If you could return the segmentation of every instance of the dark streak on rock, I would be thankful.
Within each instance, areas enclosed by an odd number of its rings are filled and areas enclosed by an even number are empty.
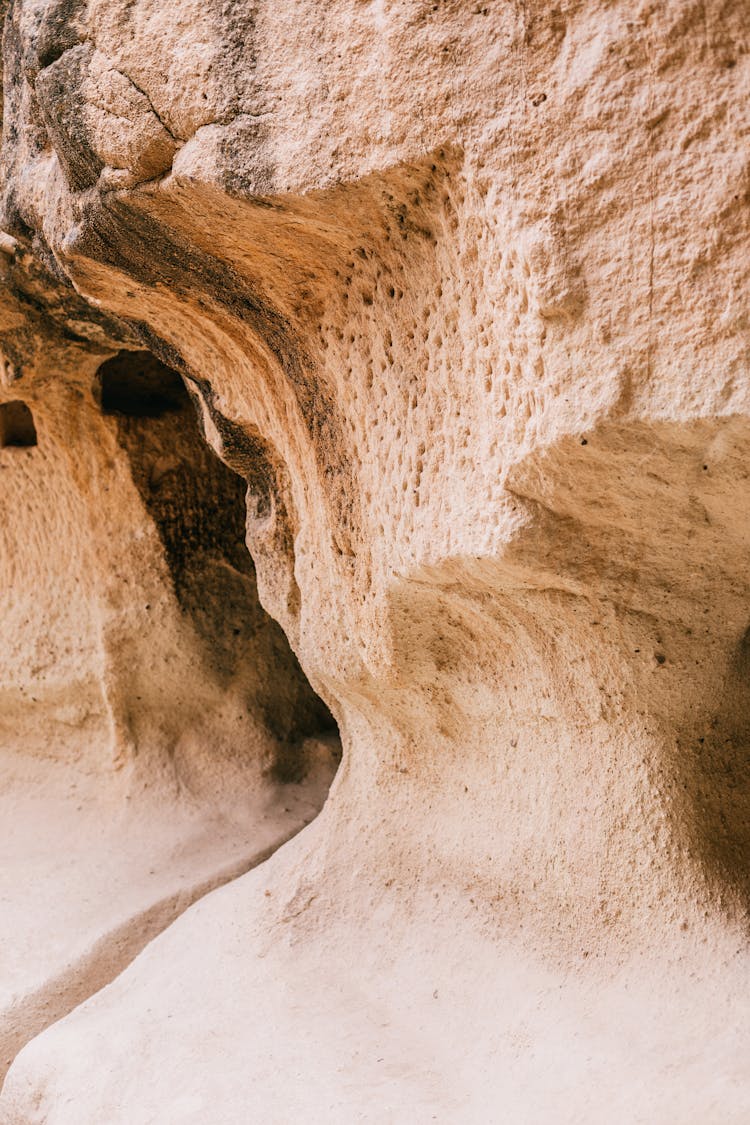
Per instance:
[[[318,377],[290,322],[271,306],[229,264],[190,244],[155,218],[129,204],[127,200],[111,194],[92,202],[69,247],[77,254],[124,273],[148,288],[163,288],[189,304],[213,302],[268,347],[291,386],[311,441],[327,467],[326,484],[335,512],[333,520],[344,555],[353,556],[354,521],[352,508],[351,467],[344,445],[344,430],[335,401]],[[172,351],[167,354],[163,340],[159,342],[141,326],[141,338],[159,357],[186,376],[184,361]],[[211,399],[201,372],[188,372],[205,391],[205,402]]]
[[[49,136],[70,186],[76,191],[81,191],[95,184],[104,165],[96,153],[86,131],[85,117],[86,99],[82,90],[93,50],[89,44],[81,44],[68,50],[38,75],[35,88],[39,106]]]
[[[36,53],[38,69],[42,70],[55,62],[67,51],[81,43],[82,35],[76,23],[77,19],[83,16],[85,9],[85,0],[53,0],[43,11],[34,45]]]

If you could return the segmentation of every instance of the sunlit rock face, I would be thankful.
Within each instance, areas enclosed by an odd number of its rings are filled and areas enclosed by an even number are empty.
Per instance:
[[[750,23],[744,5],[331,3],[35,2],[11,3],[5,27],[4,223],[11,263],[22,254],[49,272],[111,368],[96,367],[99,407],[173,578],[174,603],[227,677],[238,676],[238,656],[217,625],[251,565],[238,547],[236,485],[192,432],[182,387],[193,400],[203,439],[247,486],[245,535],[263,608],[277,621],[344,736],[345,761],[321,818],[278,856],[190,909],[105,990],[28,1044],[11,1069],[2,1098],[10,1121],[221,1121],[272,1120],[551,1120],[743,1120],[750,1110],[746,989],[750,842],[748,585],[750,390],[746,302],[750,264],[747,152]],[[170,695],[195,745],[202,746],[201,719]],[[153,394],[170,402],[134,419],[127,402]],[[152,678],[154,724],[162,711],[161,672]],[[118,407],[107,396],[110,371],[121,371]],[[50,378],[39,408],[69,384]],[[175,477],[172,460],[197,466],[190,477]],[[11,331],[6,364],[23,366]],[[175,373],[159,391],[148,373]],[[108,1044],[95,1074],[87,1061]]]

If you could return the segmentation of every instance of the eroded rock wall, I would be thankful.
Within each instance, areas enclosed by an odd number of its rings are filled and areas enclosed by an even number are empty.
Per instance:
[[[242,1120],[251,1095],[259,1117],[350,1120],[379,1097],[383,1119],[497,1120],[499,1104],[515,1120],[639,1120],[743,1120],[749,1100],[742,1068],[749,1014],[737,997],[747,964],[748,823],[748,343],[747,11],[742,3],[400,4],[257,4],[47,3],[11,3],[6,24],[5,226],[10,236],[185,381],[207,442],[248,485],[246,537],[263,606],[278,622],[343,733],[346,759],[322,816],[290,849],[187,914],[106,991],[26,1048],[13,1068],[3,1098],[19,1122],[35,1098],[45,1121],[68,1121],[67,1092],[81,1089],[88,1119]],[[194,614],[232,596],[207,573],[191,595]],[[95,1080],[79,1069],[90,1045],[110,1036],[116,1044]],[[191,979],[206,944],[215,951],[205,980]],[[165,1041],[157,1030],[169,1014],[178,1029]]]
[[[317,812],[338,759],[333,719],[307,683],[280,629],[259,606],[253,565],[244,543],[245,505],[243,481],[217,459],[203,440],[183,380],[148,353],[132,349],[133,340],[112,321],[109,340],[97,336],[97,323],[75,322],[55,300],[56,281],[28,263],[21,247],[8,245],[1,331],[7,348],[0,400],[1,589],[0,702],[0,765],[3,832],[1,889],[3,968],[0,978],[0,1070],[3,1074],[25,1042],[108,981],[194,898],[262,859]],[[35,279],[47,301],[32,303]]]

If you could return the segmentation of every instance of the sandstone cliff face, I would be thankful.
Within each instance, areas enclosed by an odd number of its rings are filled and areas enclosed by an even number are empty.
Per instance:
[[[184,383],[114,323],[79,323],[74,295],[60,305],[54,282],[11,246],[0,326],[7,358],[0,398],[2,649],[0,653],[0,768],[2,775],[2,969],[0,989],[0,1070],[3,1074],[24,1042],[104,984],[199,894],[264,858],[319,810],[336,762],[333,719],[308,686],[280,630],[259,605],[254,570],[244,542],[244,483],[215,457],[201,437]]]
[[[284,782],[315,805],[330,767],[320,749],[309,790],[299,787],[309,753],[293,749],[331,723],[256,600],[279,625],[343,735],[344,759],[321,817],[274,857],[185,912],[110,985],[24,1047],[11,1069],[0,1101],[9,1122],[322,1120],[743,1121],[750,1111],[746,988],[750,844],[748,572],[750,403],[748,106],[750,21],[744,3],[425,4],[421,3],[179,3],[14,0],[5,23],[4,220],[7,272],[4,401],[31,405],[39,445],[15,450],[0,485],[20,511],[8,523],[7,567],[24,557],[12,528],[33,527],[41,584],[27,564],[11,598],[1,686],[13,719],[9,754],[69,744],[65,768],[93,756],[107,800],[117,804],[119,767],[159,794],[165,777],[195,776],[200,815]],[[43,720],[27,705],[42,651],[56,672],[44,679]],[[241,549],[235,473],[247,483],[245,536],[254,567]],[[201,431],[226,471],[193,433],[182,384],[194,402]],[[49,541],[70,542],[71,564],[51,560]],[[255,796],[242,824],[257,832]]]

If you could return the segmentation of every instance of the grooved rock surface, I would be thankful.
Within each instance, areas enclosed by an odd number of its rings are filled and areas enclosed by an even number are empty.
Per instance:
[[[93,459],[111,457],[129,488],[106,501],[103,479],[76,492],[86,513],[114,502],[117,519],[93,519],[100,594],[86,589],[80,614],[55,580],[49,596],[65,603],[48,641],[72,651],[55,682],[66,705],[78,676],[105,705],[113,756],[148,788],[169,768],[198,780],[211,805],[246,785],[237,758],[236,691],[260,730],[250,756],[260,777],[300,787],[309,755],[294,750],[331,723],[264,616],[265,644],[231,644],[225,622],[256,620],[249,559],[238,549],[236,475],[246,481],[245,534],[262,608],[281,626],[314,690],[338,721],[345,756],[321,816],[281,852],[189,908],[109,984],[22,1048],[0,1096],[9,1123],[294,1121],[743,1122],[750,1117],[748,908],[750,904],[750,385],[747,298],[750,267],[750,17],[742,0],[480,4],[329,0],[325,3],[13,0],[5,23],[4,211],[8,325],[0,334],[9,403],[38,385],[37,449],[11,451],[27,465],[43,448],[43,413],[79,386],[73,366],[40,375],[43,331],[89,357],[81,418],[96,415]],[[141,592],[159,558],[169,598],[145,619]],[[202,437],[228,469],[224,474],[192,429],[179,378],[193,401]],[[120,674],[93,673],[86,646],[109,653]],[[82,552],[76,516],[58,504],[52,513]],[[107,610],[94,643],[82,623],[102,596]],[[31,743],[51,730],[17,700]],[[131,517],[149,532],[123,548]],[[31,523],[47,535],[48,502]],[[80,756],[96,744],[79,725]]]

